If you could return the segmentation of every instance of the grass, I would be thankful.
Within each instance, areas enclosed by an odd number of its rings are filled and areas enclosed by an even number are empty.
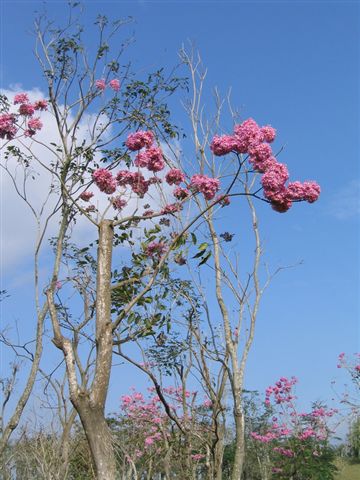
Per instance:
[[[339,471],[336,477],[337,480],[359,480],[360,478],[360,463],[354,464],[349,463],[342,459],[338,459],[336,463],[337,467],[338,467]]]

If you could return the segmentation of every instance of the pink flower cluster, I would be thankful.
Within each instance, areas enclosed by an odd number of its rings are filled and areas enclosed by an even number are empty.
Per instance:
[[[281,377],[279,381],[273,386],[269,386],[266,390],[265,404],[270,406],[270,399],[273,394],[276,403],[278,404],[291,402],[296,397],[291,394],[293,386],[299,381],[295,377],[291,377],[291,379],[287,379],[286,377]]]
[[[105,79],[102,78],[97,80],[96,79],[95,84],[96,88],[102,91],[104,91],[106,88],[106,83]],[[118,92],[120,89],[120,83],[118,79],[112,79],[109,83],[110,88],[116,92]]]
[[[80,194],[80,199],[86,202],[88,202],[94,195],[94,193],[89,191],[85,191]]]
[[[114,193],[116,189],[116,181],[113,176],[111,172],[109,170],[102,168],[100,168],[93,173],[92,177],[95,183],[100,190],[100,191],[105,193],[110,194]]]
[[[194,192],[201,192],[204,196],[206,200],[210,200],[214,198],[216,193],[220,188],[220,184],[219,180],[215,178],[211,178],[205,175],[196,174],[191,177],[190,186]]]
[[[168,204],[162,209],[161,213],[164,214],[172,214],[181,211],[183,207],[182,207],[181,203],[175,203],[171,204]]]
[[[185,176],[183,172],[179,169],[174,168],[174,169],[169,170],[165,177],[166,182],[170,185],[181,185],[179,184],[185,181]]]
[[[137,155],[134,164],[138,167],[144,167],[153,172],[159,172],[165,167],[165,163],[163,158],[163,154],[160,148],[152,146],[141,152]]]
[[[293,450],[284,448],[282,447],[276,447],[272,450],[274,451],[281,454],[282,455],[290,458],[295,456],[295,452]]]
[[[251,117],[239,125],[235,125],[234,130],[232,135],[214,136],[210,146],[210,148],[216,156],[223,156],[233,151],[237,153],[249,153],[249,149],[258,145],[263,142],[271,142],[275,139],[276,131],[271,126],[267,126],[260,128],[256,122]]]
[[[249,153],[249,162],[252,166],[254,170],[263,174],[261,181],[263,188],[265,198],[271,202],[273,209],[281,213],[287,211],[292,205],[293,201],[307,201],[311,203],[315,202],[318,198],[320,194],[320,187],[315,181],[308,181],[303,183],[296,181],[285,185],[289,178],[289,174],[286,165],[279,163],[273,154],[270,144],[275,139],[276,133],[275,129],[270,126],[260,127],[253,119],[249,118],[241,124],[234,127],[233,135],[214,136],[210,147],[214,155],[221,156],[233,151],[242,154]]]
[[[132,151],[136,151],[141,149],[145,147],[149,147],[153,144],[154,140],[154,136],[152,132],[150,131],[139,131],[128,135],[127,139],[125,143],[128,148]]]
[[[111,200],[114,209],[121,211],[127,204],[127,202],[119,195],[114,197]]]
[[[35,132],[42,129],[43,125],[39,117],[35,117],[37,118],[31,118],[28,122],[28,128],[25,132],[25,136],[31,137],[37,133]]]
[[[147,255],[151,257],[160,256],[164,254],[167,250],[167,245],[163,242],[159,242],[153,241],[147,245],[147,247],[145,251],[146,255]]]
[[[176,187],[173,192],[174,197],[178,199],[179,200],[183,200],[190,196],[191,194],[191,193],[188,189],[180,187]]]
[[[46,110],[48,105],[47,101],[43,99],[37,101],[33,104],[30,103],[28,95],[25,92],[14,95],[13,105],[19,105],[18,114],[26,118],[31,116],[38,110]],[[6,113],[1,115],[0,116],[0,138],[10,140],[14,138],[18,131],[17,120],[17,114]],[[27,123],[27,127],[24,132],[24,136],[31,137],[43,127],[43,125],[39,117],[35,118],[30,118]]]
[[[122,170],[117,173],[116,177],[117,183],[118,181],[119,186],[130,186],[133,192],[140,196],[142,198],[147,192],[152,182],[151,179],[145,180],[144,176],[139,172],[131,172],[126,170]]]
[[[12,140],[15,136],[17,132],[16,122],[16,118],[15,115],[11,114],[3,114],[1,115],[0,116],[0,138],[10,140]]]

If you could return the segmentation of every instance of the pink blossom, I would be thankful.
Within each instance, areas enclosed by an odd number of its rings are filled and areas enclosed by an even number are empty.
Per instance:
[[[230,205],[230,197],[227,195],[219,195],[216,199],[222,207]]]
[[[161,212],[163,214],[170,214],[175,213],[181,210],[182,209],[182,205],[179,203],[175,203],[173,204],[169,204],[164,207]]]
[[[86,202],[88,202],[94,195],[95,194],[89,191],[85,191],[80,194],[80,199]]]
[[[41,130],[41,129],[43,126],[42,122],[41,122],[39,117],[35,117],[37,118],[33,118],[28,121],[28,128],[35,131],[37,130]]]
[[[290,209],[292,205],[292,201],[286,196],[286,192],[285,191],[285,195],[277,200],[272,201],[271,204],[273,210],[279,213],[284,213]]]
[[[100,190],[101,191],[105,193],[110,194],[114,193],[116,189],[116,182],[112,175],[110,171],[106,169],[100,168],[93,173],[92,177],[95,183]]]
[[[171,169],[166,175],[165,178],[166,182],[170,185],[178,185],[185,180],[185,176],[183,172],[179,169],[173,168],[175,169]]]
[[[318,198],[320,194],[321,190],[319,185],[316,182],[312,181],[308,181],[303,183],[304,193],[304,199],[310,203],[311,203],[315,202]]]
[[[97,88],[102,91],[104,91],[106,88],[106,82],[104,78],[102,78],[95,81],[95,83],[96,88]]]
[[[160,148],[156,147],[148,147],[144,152],[140,152],[137,156],[134,163],[138,167],[145,167],[149,170],[155,172],[161,171],[165,167],[165,163],[163,158],[163,154]]]
[[[220,188],[220,183],[218,179],[214,178],[207,177],[206,175],[196,174],[191,177],[190,185],[194,191],[198,191],[202,193],[207,201],[213,199],[216,193]]]
[[[114,208],[115,209],[120,211],[121,210],[127,205],[127,202],[120,196],[116,196],[111,199],[112,204]]]
[[[110,88],[111,88],[116,92],[118,92],[120,89],[120,83],[118,79],[112,79],[109,83]]]
[[[138,132],[130,134],[129,134],[127,139],[125,143],[128,148],[133,151],[139,150],[144,147],[150,147],[152,144],[154,140],[154,136],[152,132],[150,131],[138,131]]]
[[[218,156],[222,156],[227,154],[231,152],[232,151],[236,150],[237,142],[236,138],[230,135],[224,135],[220,136],[214,136],[212,141],[210,145],[210,148],[214,154],[214,155]]]
[[[174,197],[180,200],[182,200],[190,196],[191,194],[191,192],[187,189],[180,187],[176,187],[173,192]]]
[[[43,99],[39,100],[34,103],[34,109],[42,111],[47,110],[48,104],[47,100]]]
[[[116,180],[120,187],[121,186],[125,186],[131,184],[131,183],[133,180],[133,173],[127,170],[122,170],[118,172],[116,176]]]
[[[264,138],[264,141],[270,143],[274,140],[276,135],[276,131],[272,126],[268,125],[261,128],[261,132]]]
[[[19,104],[26,104],[29,102],[29,98],[27,94],[23,92],[23,93],[16,94],[14,97],[14,102],[13,100],[14,105]]]
[[[158,242],[154,241],[150,243],[149,243],[146,249],[146,254],[151,257],[157,256],[161,256],[162,254],[166,252],[167,248],[164,242]]]
[[[276,193],[280,191],[284,188],[285,182],[288,180],[289,176],[288,170],[285,164],[278,163],[274,163],[266,171],[262,177],[261,182],[263,186],[264,190],[265,196],[271,200],[272,200],[271,193]]]
[[[201,459],[205,458],[205,455],[203,454],[192,454],[191,456],[192,460],[197,461],[201,460]]]
[[[253,147],[257,145],[263,141],[264,137],[258,124],[251,118],[249,118],[239,125],[235,125],[234,130],[234,135],[236,140],[236,144],[235,149],[238,153],[244,153],[248,152],[249,147]]]
[[[132,178],[130,183],[131,189],[132,187],[133,192],[140,196],[142,198],[147,192],[149,187],[149,183],[145,180],[144,176],[139,172],[135,172],[133,173],[132,174]]]
[[[10,140],[14,138],[17,132],[16,121],[15,116],[12,114],[3,114],[1,115],[0,116],[0,138]]]
[[[27,116],[31,116],[34,114],[35,110],[34,106],[30,104],[21,104],[19,108],[19,111],[20,115]]]
[[[262,143],[250,148],[249,149],[250,156],[249,161],[253,166],[254,170],[259,171],[257,172],[263,173],[267,171],[271,166],[277,163],[276,158],[272,156],[272,150],[270,146],[266,143]]]

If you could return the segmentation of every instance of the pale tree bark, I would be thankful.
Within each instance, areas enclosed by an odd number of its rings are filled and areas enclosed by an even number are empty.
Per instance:
[[[63,351],[66,364],[69,385],[70,399],[79,415],[90,447],[98,480],[114,480],[116,476],[116,466],[112,436],[105,417],[105,406],[111,369],[113,340],[112,333],[111,310],[111,268],[113,244],[113,226],[111,220],[102,220],[99,226],[99,238],[97,262],[96,299],[96,360],[94,376],[92,384],[88,388],[79,385],[76,374],[76,363],[73,343],[62,335],[51,288],[47,292],[49,307],[54,333],[54,344]]]

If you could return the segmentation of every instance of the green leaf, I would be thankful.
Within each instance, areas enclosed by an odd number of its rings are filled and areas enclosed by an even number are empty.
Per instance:
[[[198,258],[199,258],[205,254],[205,251],[201,251],[199,252],[195,255],[191,258],[195,258],[193,259]]]
[[[206,250],[208,247],[209,246],[207,242],[203,242],[205,243],[201,243],[198,248],[200,252],[201,251]]]
[[[191,236],[193,244],[195,245],[197,243],[197,239],[196,235],[192,232],[191,231]]]
[[[206,263],[211,256],[212,254],[210,250],[200,262],[199,262],[198,266],[200,266]]]

